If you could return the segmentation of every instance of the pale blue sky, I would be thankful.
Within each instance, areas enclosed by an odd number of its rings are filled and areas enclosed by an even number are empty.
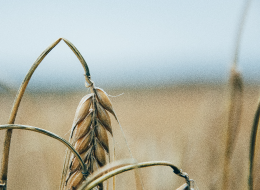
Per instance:
[[[129,1],[123,0],[98,0],[70,1],[66,0],[46,1],[14,1],[0,1],[0,79],[19,86],[30,67],[43,50],[60,37],[66,38],[72,42],[82,54],[89,66],[92,77],[98,86],[107,85],[146,85],[150,83],[157,85],[169,84],[181,81],[194,80],[225,81],[233,56],[234,44],[240,16],[244,4],[244,0],[214,1],[199,0],[195,1],[191,0],[133,0]],[[30,83],[31,87],[44,85],[46,87],[56,88],[64,86],[68,87],[72,85],[76,88],[84,85],[83,69],[75,56],[63,42],[50,53],[37,70]],[[249,12],[243,34],[239,59],[239,66],[247,80],[260,79],[260,1],[253,0]]]

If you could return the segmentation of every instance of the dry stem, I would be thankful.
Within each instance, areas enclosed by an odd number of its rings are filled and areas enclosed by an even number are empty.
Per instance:
[[[249,155],[249,175],[248,182],[249,190],[253,190],[254,180],[254,173],[253,169],[254,165],[255,149],[257,136],[258,132],[259,119],[260,115],[260,103],[259,101],[258,106],[255,115],[253,124],[251,134],[250,146]]]
[[[231,91],[230,104],[229,111],[228,124],[227,137],[225,154],[224,165],[224,173],[223,180],[222,189],[228,189],[229,176],[230,172],[230,164],[233,152],[235,147],[235,143],[238,135],[240,125],[242,109],[243,93],[243,84],[241,75],[236,70],[236,68],[232,68],[231,73],[230,81]]]
[[[53,133],[43,129],[31,126],[23,125],[12,124],[8,124],[6,125],[0,125],[0,130],[9,129],[18,129],[27,130],[35,132],[40,133],[53,138],[61,142],[66,146],[67,146],[69,150],[73,153],[78,160],[81,165],[82,169],[83,167],[83,172],[87,171],[84,163],[78,152],[74,149],[72,145],[64,139]]]
[[[19,89],[13,105],[8,124],[13,124],[15,120],[21,100],[31,77],[38,66],[46,56],[62,39],[63,38],[60,38],[51,45],[44,51],[42,53],[37,59],[31,67]],[[8,161],[9,159],[10,146],[12,134],[12,129],[8,129],[6,132],[5,136],[3,154],[1,171],[0,176],[1,183],[6,184],[2,186],[0,186],[0,190],[6,190],[7,184]],[[88,67],[84,59],[72,43],[67,40],[63,39],[65,43],[69,46],[78,58],[80,61],[85,71],[86,78],[86,82],[90,80],[90,75]]]
[[[230,80],[231,84],[231,96],[229,112],[228,125],[227,137],[225,154],[223,179],[222,188],[223,189],[228,189],[228,182],[230,181],[229,177],[231,157],[234,150],[235,143],[237,135],[239,131],[239,127],[241,118],[242,108],[243,88],[242,79],[241,75],[237,72],[237,66],[238,58],[240,47],[242,37],[242,33],[245,25],[246,16],[247,16],[251,1],[252,0],[246,0],[243,9],[238,27],[236,39],[235,44],[234,56],[233,60],[233,64],[231,72]]]
[[[96,186],[97,184],[101,183],[106,180],[114,176],[124,172],[138,168],[148,167],[153,166],[168,166],[172,168],[174,173],[177,175],[186,179],[186,183],[188,184],[188,190],[190,190],[190,180],[187,174],[183,172],[178,168],[171,163],[170,162],[160,161],[153,161],[151,162],[146,162],[135,164],[128,164],[130,165],[120,167],[108,172],[109,173],[104,174],[97,178],[93,177],[93,180],[88,180],[84,182],[83,183],[78,189],[79,190],[89,190]],[[116,166],[111,166],[114,167]],[[101,174],[96,174],[99,175]]]

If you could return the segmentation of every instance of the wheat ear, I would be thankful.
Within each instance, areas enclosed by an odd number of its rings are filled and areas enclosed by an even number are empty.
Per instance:
[[[65,166],[64,167],[66,175],[66,181],[62,184],[66,190],[76,190],[83,181],[87,177],[95,171],[105,165],[109,160],[109,150],[108,133],[112,134],[112,129],[110,117],[108,113],[109,112],[116,117],[111,102],[108,97],[105,91],[100,88],[95,87],[92,81],[89,86],[91,91],[91,93],[83,97],[78,106],[73,123],[70,137],[75,149],[79,152],[82,158],[85,163],[87,169],[86,173],[82,174],[82,169],[78,161],[74,156],[70,157],[69,165]],[[103,189],[103,183],[97,185],[96,189]]]

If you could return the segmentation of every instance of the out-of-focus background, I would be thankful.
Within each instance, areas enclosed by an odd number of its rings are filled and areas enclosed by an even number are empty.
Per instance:
[[[170,0],[156,1],[98,1],[44,1],[0,2],[0,108],[0,124],[7,123],[15,94],[28,70],[43,50],[60,37],[66,38],[76,46],[87,62],[95,85],[104,89],[109,94],[117,97],[110,97],[125,133],[126,138],[135,158],[139,161],[164,160],[169,161],[186,171],[201,189],[221,189],[225,140],[229,99],[228,77],[234,55],[235,43],[241,15],[245,4],[243,0],[219,1],[174,1]],[[84,85],[84,72],[80,63],[65,43],[61,42],[49,54],[38,67],[29,84],[18,113],[16,123],[34,126],[49,130],[67,139],[76,108],[80,100],[88,91]],[[8,179],[8,189],[58,189],[60,180],[65,152],[65,147],[58,142],[42,135],[31,132],[18,130],[13,132]],[[248,172],[248,155],[250,131],[259,96],[260,72],[260,58],[259,54],[260,42],[260,2],[252,1],[244,25],[238,59],[238,65],[245,83],[244,103],[241,128],[232,162],[231,182],[233,189],[246,189]],[[145,189],[173,189],[185,182],[173,174],[170,169],[161,167],[141,169]],[[113,121],[118,159],[130,158],[127,147],[117,123]],[[130,172],[117,177],[117,189],[136,189],[134,173]],[[4,131],[0,131],[0,151],[2,152]],[[12,89],[7,92],[6,87]]]

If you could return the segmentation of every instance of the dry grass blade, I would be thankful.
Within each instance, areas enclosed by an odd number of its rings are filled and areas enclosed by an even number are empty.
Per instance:
[[[227,143],[228,144],[227,153],[227,157],[230,157],[232,154],[234,149],[235,143],[239,130],[241,118],[243,101],[243,82],[241,74],[234,68],[231,71],[230,85],[231,87],[231,96],[229,113],[228,126],[228,133],[229,139]]]
[[[243,84],[241,75],[237,71],[237,66],[238,58],[240,47],[242,37],[242,33],[244,28],[247,14],[250,6],[251,0],[245,0],[245,2],[241,16],[240,21],[238,28],[237,33],[235,44],[234,56],[233,63],[233,67],[231,71],[231,75],[230,79],[231,85],[231,96],[229,113],[228,124],[227,138],[226,145],[224,165],[224,174],[223,178],[222,189],[228,189],[230,179],[229,178],[230,167],[231,158],[234,148],[237,135],[239,128],[241,117],[242,108],[243,88]]]
[[[67,44],[77,57],[81,63],[84,69],[85,69],[85,73],[87,77],[86,78],[89,83],[88,78],[90,78],[90,73],[86,62],[83,57],[77,49],[71,42],[64,38],[63,37],[63,41]]]
[[[84,183],[90,183],[95,180],[107,173],[116,169],[120,168],[124,166],[130,165],[137,164],[136,160],[132,159],[127,159],[129,160],[122,160],[116,161],[109,163],[108,164],[97,171],[96,171],[91,175],[88,177]]]
[[[234,150],[235,144],[239,130],[241,118],[242,111],[243,93],[243,83],[241,75],[236,69],[234,66],[231,71],[230,84],[231,91],[230,102],[229,112],[228,123],[227,135],[224,165],[224,169],[223,184],[222,189],[228,189],[228,187],[230,167],[231,158]]]
[[[71,144],[64,139],[53,133],[43,129],[31,126],[23,125],[11,124],[7,124],[9,125],[0,125],[0,130],[9,129],[19,129],[31,131],[43,134],[50,137],[55,139],[59,141],[69,148],[69,149],[75,156],[75,157],[79,164],[80,165],[84,168],[83,170],[85,171],[85,166],[83,161],[78,153],[71,145]]]
[[[110,117],[107,111],[114,113],[111,102],[104,91],[100,92],[100,88],[95,88],[92,82],[90,86],[92,93],[85,96],[80,102],[76,112],[74,121],[72,126],[71,137],[71,141],[75,148],[81,155],[81,156],[84,161],[88,171],[84,175],[84,177],[87,177],[94,172],[98,170],[102,167],[106,165],[109,159],[109,152],[108,133],[112,134],[112,129]],[[68,156],[70,159],[69,163],[65,160],[63,176],[61,185],[61,189],[72,190],[76,190],[80,186],[84,179],[79,173],[82,172],[82,168],[78,163],[74,156]],[[99,183],[96,188],[99,189],[103,189],[103,184]]]
[[[235,47],[234,58],[233,60],[235,67],[238,61],[238,58],[240,47],[242,37],[242,33],[245,25],[246,17],[247,17],[250,6],[250,2],[251,4],[252,0],[245,0],[245,5],[244,3],[243,11],[241,15],[240,21],[237,32],[235,44]]]
[[[184,184],[175,190],[188,190],[188,185],[186,183]]]
[[[62,39],[63,38],[60,38],[57,40],[42,52],[41,54],[36,60],[28,72],[24,80],[19,89],[12,108],[8,124],[13,124],[15,120],[21,100],[28,84],[34,72],[38,66],[42,61],[48,54]],[[6,131],[6,133],[4,143],[4,147],[2,160],[2,164],[0,176],[0,180],[6,185],[3,187],[0,186],[0,190],[5,189],[6,189],[7,185],[7,179],[8,163],[10,148],[11,139],[12,135],[12,131],[11,129]],[[64,41],[71,49],[76,55],[80,61],[85,71],[85,78],[87,82],[91,83],[90,80],[90,75],[88,67],[85,61],[82,56],[75,47],[72,43],[65,39],[63,39]]]
[[[254,166],[255,150],[256,144],[257,140],[256,142],[258,131],[259,122],[260,112],[260,103],[259,101],[258,106],[255,115],[253,124],[251,134],[250,148],[249,155],[249,176],[248,181],[249,189],[252,190],[253,190],[254,184],[254,170],[253,172]]]
[[[61,40],[61,38],[56,41],[44,51],[42,53],[37,59],[34,63],[29,71],[26,76],[23,82],[20,87],[13,105],[8,124],[13,124],[15,120],[18,110],[20,103],[26,88],[32,75],[38,66],[41,62],[46,56]],[[6,131],[4,143],[4,147],[2,160],[2,164],[0,178],[5,184],[5,187],[0,187],[1,190],[6,188],[7,184],[7,179],[8,163],[10,148],[11,139],[12,135],[12,130],[10,129]]]
[[[92,177],[88,180],[84,181],[79,187],[77,190],[89,190],[96,186],[97,184],[101,183],[106,180],[114,176],[127,171],[133,170],[137,168],[149,167],[154,166],[168,166],[172,168],[174,173],[181,177],[185,178],[186,181],[188,185],[188,190],[190,190],[190,180],[187,174],[183,172],[178,168],[169,162],[159,161],[153,161],[151,162],[146,162],[135,164],[127,164],[127,162],[125,167],[123,163],[123,166],[118,168],[117,166],[121,166],[119,165],[111,165],[111,166],[110,170],[109,167],[105,169],[106,172],[101,171],[101,172]]]

